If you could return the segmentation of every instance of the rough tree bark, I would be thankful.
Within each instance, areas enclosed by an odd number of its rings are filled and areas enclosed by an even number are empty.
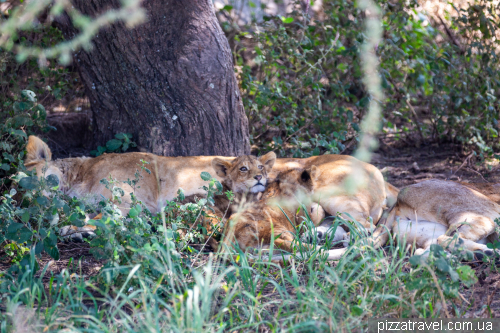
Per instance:
[[[147,22],[130,30],[121,23],[115,24],[99,32],[93,41],[93,50],[76,52],[74,59],[86,88],[93,114],[93,124],[94,144],[103,144],[119,132],[132,133],[140,150],[166,156],[189,155],[235,155],[249,153],[248,124],[234,72],[231,51],[227,40],[214,14],[211,0],[151,0],[142,2],[148,16]],[[72,0],[73,4],[83,13],[90,16],[118,5],[118,0]],[[76,32],[67,19],[59,23],[67,39],[71,38]]]

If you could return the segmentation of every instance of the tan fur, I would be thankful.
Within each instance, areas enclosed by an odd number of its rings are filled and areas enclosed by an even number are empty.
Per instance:
[[[110,177],[122,181],[133,178],[136,170],[140,170],[141,158],[150,164],[145,165],[152,173],[141,172],[143,177],[135,194],[153,212],[159,212],[167,200],[173,200],[177,195],[178,188],[182,188],[186,196],[204,194],[202,186],[207,184],[200,177],[201,172],[208,171],[221,182],[224,178],[220,176],[220,166],[215,174],[211,172],[213,160],[217,160],[219,165],[221,161],[231,162],[235,157],[208,156],[166,157],[145,153],[106,154],[95,158],[82,157],[51,160],[50,150],[45,143],[35,136],[30,136],[27,148],[28,152],[25,164],[29,169],[36,168],[38,175],[56,174],[62,183],[60,189],[71,196],[82,197],[93,194],[98,200],[101,195],[110,199],[111,193],[98,181]],[[379,170],[372,165],[358,161],[351,156],[337,155],[322,155],[303,159],[289,158],[277,159],[269,174],[269,178],[275,178],[278,173],[292,169],[306,169],[317,166],[321,172],[313,190],[316,200],[330,215],[347,212],[360,222],[369,225],[366,221],[370,217],[377,222],[386,204],[386,198],[392,194],[386,192],[386,184]],[[359,177],[368,179],[367,186],[352,194],[331,192],[332,189],[342,185],[357,161],[361,166]],[[120,206],[126,214],[130,203],[130,194],[134,189],[125,183],[118,183],[125,193]]]
[[[351,156],[339,155],[321,155],[300,160],[296,159],[278,159],[282,163],[277,163],[273,170],[277,172],[295,167],[306,169],[314,165],[318,167],[321,175],[313,182],[313,198],[329,215],[336,216],[339,212],[346,220],[351,220],[350,216],[366,228],[370,227],[369,217],[376,224],[382,215],[383,209],[387,208],[387,201],[395,201],[398,189],[385,182],[381,173],[375,166],[360,161]],[[346,183],[347,178],[352,172],[356,172],[355,177],[364,179],[364,185],[354,193],[349,193]]]
[[[301,209],[297,196],[301,192],[306,194],[312,191],[314,177],[321,175],[315,166],[308,170],[296,169],[288,170],[280,173],[275,181],[270,184],[263,194],[263,199],[249,204],[230,217],[224,235],[224,243],[227,247],[231,247],[233,243],[238,243],[239,247],[244,251],[249,248],[269,247],[274,236],[275,247],[292,252],[295,229],[302,221],[306,213]],[[319,206],[309,203],[308,211],[316,224],[324,218],[324,212]]]
[[[265,155],[258,157],[247,155],[238,157],[231,161],[215,158],[212,161],[212,166],[218,176],[222,178],[221,183],[223,187],[222,194],[215,195],[214,199],[215,205],[209,210],[205,208],[205,214],[201,222],[207,231],[206,240],[213,250],[217,250],[218,246],[218,242],[211,236],[218,225],[222,224],[223,220],[233,213],[233,207],[241,203],[254,201],[258,198],[260,193],[264,191],[268,181],[268,174],[271,170],[276,160],[276,156],[274,152],[270,152]],[[197,195],[192,195],[185,198],[182,203],[195,202]],[[230,202],[226,195],[226,191],[231,191],[235,194],[234,202]]]
[[[403,188],[400,192],[396,204],[385,222],[378,227],[373,236],[374,246],[381,246],[387,241],[389,236],[387,230],[391,231],[401,237],[407,237],[408,242],[415,242],[421,253],[429,248],[431,244],[439,244],[445,248],[455,246],[455,240],[461,239],[465,248],[472,251],[481,251],[489,254],[493,253],[485,245],[487,237],[496,236],[494,220],[500,216],[500,206],[493,199],[497,198],[499,192],[495,185],[465,184],[439,180],[429,180]]]
[[[28,143],[26,148],[27,152],[26,161],[26,167],[30,167],[30,163],[37,163],[40,161],[51,161],[52,157],[51,151],[45,142],[35,136],[29,136]]]

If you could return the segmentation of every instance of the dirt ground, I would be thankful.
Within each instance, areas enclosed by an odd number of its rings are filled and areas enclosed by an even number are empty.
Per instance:
[[[497,163],[480,164],[478,159],[466,151],[462,151],[461,146],[448,143],[440,145],[435,144],[418,147],[408,146],[408,142],[404,143],[392,141],[390,137],[382,137],[380,147],[373,156],[372,163],[382,171],[388,182],[399,188],[425,180],[434,178],[470,182],[500,182]],[[473,318],[480,317],[500,317],[500,275],[484,264],[478,262],[469,264],[476,270],[478,281],[472,288],[461,290],[463,302],[460,316]],[[44,254],[39,262],[41,267],[51,261],[51,265],[46,275],[46,279],[50,278],[50,274],[57,274],[66,268],[72,273],[89,277],[96,276],[104,263],[93,258],[89,252],[89,245],[85,243],[59,243],[60,260],[54,262],[48,255]],[[195,266],[202,265],[208,257],[208,253],[200,256]],[[0,272],[8,269],[8,264],[0,261]],[[455,315],[459,315],[450,307],[449,311]],[[80,151],[74,155],[81,155]]]

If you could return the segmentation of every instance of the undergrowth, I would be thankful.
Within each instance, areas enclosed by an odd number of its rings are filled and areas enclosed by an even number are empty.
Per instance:
[[[362,82],[361,47],[366,39],[363,22],[366,14],[356,1],[331,0],[324,1],[318,13],[307,12],[308,5],[301,1],[294,1],[293,11],[283,16],[256,15],[248,24],[242,24],[239,18],[241,10],[236,1],[228,0],[229,5],[219,9],[219,19],[233,47],[237,74],[250,126],[251,141],[260,151],[274,150],[285,156],[305,157],[327,153],[338,153],[355,146],[359,130],[358,123],[367,113],[370,97]],[[396,140],[403,140],[410,145],[420,145],[432,142],[451,141],[470,146],[482,156],[492,155],[494,149],[498,148],[500,73],[499,5],[485,0],[470,1],[459,9],[451,3],[445,17],[425,12],[416,1],[385,1],[376,1],[382,11],[383,37],[375,52],[380,64],[379,72],[385,98],[380,101],[383,112],[382,129]],[[255,13],[264,13],[260,8],[254,8]]]
[[[197,331],[219,332],[226,331],[356,331],[365,327],[370,318],[388,317],[403,318],[409,317],[436,318],[445,316],[462,317],[469,307],[459,296],[464,287],[471,287],[477,280],[473,270],[460,260],[472,254],[460,252],[448,257],[440,246],[433,246],[428,259],[412,255],[404,242],[376,250],[364,243],[362,235],[352,232],[350,249],[339,262],[327,262],[319,252],[310,260],[293,260],[281,266],[270,261],[265,253],[260,257],[249,257],[239,250],[233,258],[216,253],[200,253],[187,241],[201,239],[203,231],[195,226],[203,209],[218,190],[217,182],[205,174],[207,196],[194,204],[181,205],[182,191],[176,200],[167,203],[161,214],[153,214],[135,197],[125,217],[117,204],[123,193],[119,183],[132,181],[103,180],[113,195],[113,200],[101,200],[97,207],[104,215],[91,223],[98,226],[95,238],[89,241],[92,253],[106,262],[97,275],[90,278],[81,273],[82,262],[74,262],[55,275],[50,269],[51,262],[39,268],[38,259],[43,250],[57,261],[57,230],[65,224],[83,225],[85,214],[95,210],[81,201],[66,197],[56,190],[58,181],[53,175],[45,178],[29,174],[15,179],[19,187],[1,198],[0,212],[6,218],[1,227],[3,253],[11,259],[11,268],[0,275],[0,330],[4,332],[31,331],[49,332],[67,329],[75,332],[104,331]],[[199,239],[184,238],[177,231],[185,228],[199,233]],[[140,173],[147,169],[139,163],[134,185],[140,186]]]

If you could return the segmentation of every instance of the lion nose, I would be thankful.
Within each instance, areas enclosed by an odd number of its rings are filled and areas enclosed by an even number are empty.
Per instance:
[[[262,175],[256,175],[254,178],[258,181],[260,181],[262,179]]]

